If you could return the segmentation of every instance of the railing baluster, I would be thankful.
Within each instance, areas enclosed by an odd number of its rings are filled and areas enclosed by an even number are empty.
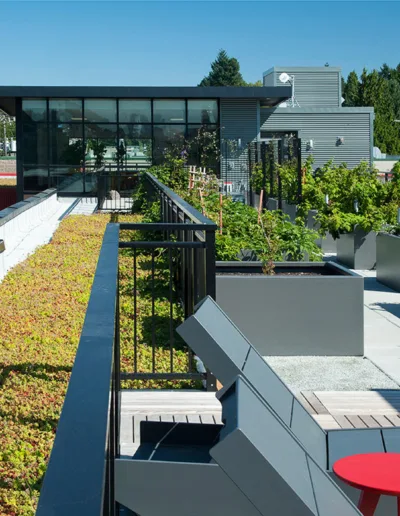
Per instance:
[[[155,354],[156,348],[155,321],[155,251],[156,250],[152,249],[151,262],[151,282],[152,288],[151,286],[152,294],[152,316],[151,314],[152,320],[151,324],[152,330],[152,373],[156,372],[156,365],[155,358],[156,358]]]
[[[173,312],[173,269],[172,250],[170,247],[168,251],[169,261],[169,301],[170,305],[169,322],[169,328],[170,336],[169,334],[170,346],[170,373],[173,373],[173,357],[174,335]],[[169,235],[168,239],[169,240]]]
[[[137,251],[135,247],[134,252],[134,372],[136,373],[138,372],[137,365],[137,348],[138,344],[137,339]]]

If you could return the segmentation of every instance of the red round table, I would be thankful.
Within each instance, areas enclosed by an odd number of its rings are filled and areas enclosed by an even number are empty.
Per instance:
[[[381,495],[387,495],[397,497],[398,516],[400,516],[400,453],[371,453],[350,456],[339,460],[334,464],[333,469],[334,473],[341,479],[348,484],[362,491],[359,500],[358,507],[361,513],[365,516],[373,516]]]

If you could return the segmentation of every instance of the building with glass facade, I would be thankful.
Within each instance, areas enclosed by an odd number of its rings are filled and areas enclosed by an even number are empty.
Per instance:
[[[216,133],[218,138],[230,137],[244,143],[257,137],[256,133],[248,135],[240,129],[240,120],[231,119],[232,105],[242,115],[248,105],[254,103],[271,106],[277,105],[290,95],[290,87],[282,89],[268,87],[258,88],[187,88],[71,87],[12,87],[2,86],[0,90],[0,108],[17,118],[17,169],[19,197],[53,187],[67,195],[96,193],[95,173],[101,161],[112,168],[139,168],[161,162],[165,148],[172,142],[193,140],[200,128]],[[229,120],[223,125],[225,102]]]
[[[200,129],[215,133],[220,146],[220,157],[213,164],[222,177],[231,177],[239,191],[248,190],[247,143],[280,138],[290,134],[300,138],[303,158],[313,153],[315,166],[320,166],[330,159],[353,166],[363,160],[372,162],[373,128],[373,108],[343,108],[341,96],[341,68],[325,67],[286,69],[292,81],[296,80],[296,103],[293,102],[291,81],[283,85],[278,78],[284,68],[272,68],[264,74],[263,87],[22,87],[0,86],[0,108],[17,119],[17,176],[18,198],[55,186],[62,195],[96,195],[96,172],[103,163],[112,170],[131,170],[161,163],[165,149],[177,142],[193,142]]]
[[[221,122],[224,118],[224,103],[227,103],[227,113],[230,118],[232,106],[236,106],[241,114],[249,104],[275,106],[290,95],[290,87],[282,89],[268,87],[256,88],[212,88],[186,87],[180,88],[76,87],[0,87],[0,108],[17,118],[17,173],[19,198],[49,187],[56,187],[62,194],[93,194],[96,188],[95,173],[101,162],[112,168],[140,168],[161,162],[165,148],[173,142],[193,140],[201,128],[217,134],[218,139],[227,137],[244,143],[257,137],[256,133],[249,135],[242,131],[239,124],[232,130],[233,119],[228,121],[228,127],[223,127]]]

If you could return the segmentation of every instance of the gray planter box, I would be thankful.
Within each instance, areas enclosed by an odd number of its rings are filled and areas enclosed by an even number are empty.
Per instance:
[[[370,270],[374,268],[376,264],[376,232],[372,231],[368,233],[357,227],[352,233],[345,234],[341,234],[337,241],[337,258],[339,262],[352,269],[363,270]]]
[[[277,210],[278,210],[278,199],[272,198],[268,198],[267,201],[266,205],[267,209],[272,211]]]
[[[216,293],[216,301],[258,351],[261,355],[302,356],[362,356],[364,351],[363,301],[364,278],[332,262],[287,262],[277,263],[276,274],[272,276],[260,275],[262,270],[260,262],[217,262]],[[316,275],[279,275],[279,272],[293,272],[313,273]]]
[[[336,242],[330,234],[331,233],[326,233],[324,237],[320,236],[315,243],[322,249],[323,253],[332,254],[337,252],[337,247]],[[309,210],[307,220],[307,227],[316,231],[319,231],[320,225],[316,220],[316,217],[318,213],[318,210]]]
[[[289,217],[292,223],[294,223],[297,215],[297,205],[289,204],[287,201],[283,200],[282,203],[282,209],[283,213],[287,214]]]
[[[376,239],[376,250],[377,252],[376,267],[377,280],[387,286],[395,290],[400,291],[400,237],[386,233],[378,233]]]

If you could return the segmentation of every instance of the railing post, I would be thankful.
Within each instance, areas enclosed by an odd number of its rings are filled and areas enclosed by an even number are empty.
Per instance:
[[[251,143],[249,143],[248,146],[248,168],[249,188],[249,199],[248,201],[251,206],[253,206],[253,198],[252,179],[252,162],[251,147]]]
[[[282,211],[282,184],[279,166],[277,170],[278,194],[278,209]],[[283,139],[282,139],[278,141],[278,146],[279,162],[280,166],[282,166],[284,162],[284,144]]]
[[[302,157],[301,140],[299,137],[297,140],[297,165],[298,179],[297,204],[300,204],[302,200],[302,182],[303,178],[302,171]]]
[[[262,180],[262,190],[265,192],[262,196],[263,200],[262,205],[263,203],[262,208],[266,208],[266,155],[266,143],[262,142],[261,148],[261,152],[262,172],[263,177]]]
[[[206,294],[213,298],[215,301],[216,297],[216,263],[215,240],[215,229],[210,230],[205,230],[205,237],[206,247],[205,252],[206,256],[205,271]],[[214,375],[207,369],[206,378],[206,390],[214,392],[217,390],[216,379]]]

